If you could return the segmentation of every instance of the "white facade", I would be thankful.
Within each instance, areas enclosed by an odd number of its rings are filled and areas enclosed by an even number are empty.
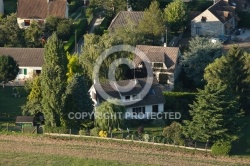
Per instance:
[[[40,23],[40,24],[44,24],[46,19],[47,18],[42,19],[30,18],[17,18],[17,22],[19,26],[21,29],[25,29],[29,27],[29,25],[32,21],[36,21]],[[65,12],[65,17],[63,18],[69,18],[68,10],[69,10],[68,4],[67,2]]]
[[[0,0],[0,14],[4,14],[4,5],[3,0]]]
[[[36,74],[40,74],[42,69],[42,67],[19,67],[19,72],[15,80],[16,81],[25,81],[25,80],[33,78]]]

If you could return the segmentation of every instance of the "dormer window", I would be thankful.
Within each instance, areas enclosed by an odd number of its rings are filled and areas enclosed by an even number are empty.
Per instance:
[[[163,63],[154,63],[153,66],[155,68],[163,68]]]
[[[133,95],[133,100],[139,99],[139,95]]]
[[[201,22],[205,23],[207,19],[206,17],[202,16],[201,21]]]
[[[125,96],[125,100],[130,100],[130,96]]]

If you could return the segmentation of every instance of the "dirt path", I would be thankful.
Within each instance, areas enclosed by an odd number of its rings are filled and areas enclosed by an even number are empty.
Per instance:
[[[127,163],[138,163],[154,165],[179,165],[183,166],[188,165],[196,166],[201,165],[205,166],[206,165],[246,165],[250,163],[250,159],[236,158],[223,157],[215,158],[209,154],[197,152],[192,153],[183,151],[182,153],[177,150],[164,148],[159,148],[152,146],[140,146],[136,143],[132,143],[122,144],[118,142],[106,142],[95,140],[63,140],[62,138],[44,137],[45,136],[36,137],[17,135],[0,135],[0,152],[8,152],[6,153],[15,152],[21,153],[23,152],[28,153],[51,154],[56,155],[73,156],[81,158],[87,158],[120,161]]]

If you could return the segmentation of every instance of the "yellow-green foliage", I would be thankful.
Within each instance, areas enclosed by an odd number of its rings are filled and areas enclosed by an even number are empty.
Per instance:
[[[67,56],[68,62],[67,66],[68,70],[66,76],[67,74],[67,80],[68,82],[71,81],[71,80],[76,73],[80,73],[80,74],[82,73],[81,66],[79,63],[79,59],[78,56],[73,54],[74,55],[70,55],[67,51]]]
[[[99,136],[102,137],[107,137],[107,132],[102,130],[99,132]]]

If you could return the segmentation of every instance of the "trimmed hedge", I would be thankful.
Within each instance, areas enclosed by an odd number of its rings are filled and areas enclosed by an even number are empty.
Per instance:
[[[232,147],[232,142],[228,141],[224,141],[220,140],[220,141],[215,142],[212,147],[211,149],[212,153],[212,154],[217,155],[229,155],[231,153]]]
[[[164,106],[164,110],[167,111],[176,112],[180,112],[182,116],[181,119],[182,120],[186,119],[185,120],[190,118],[189,115],[189,104],[192,104],[196,97],[197,93],[183,92],[163,92],[163,94],[165,98],[165,102],[166,102]]]
[[[77,33],[76,37],[77,35],[77,37],[81,36],[86,33],[87,26],[86,19],[79,19],[78,21],[74,23],[74,28]],[[68,41],[64,46],[64,50],[67,52],[71,52],[71,50],[73,50],[75,46],[75,33],[73,33],[71,37],[70,37]]]

